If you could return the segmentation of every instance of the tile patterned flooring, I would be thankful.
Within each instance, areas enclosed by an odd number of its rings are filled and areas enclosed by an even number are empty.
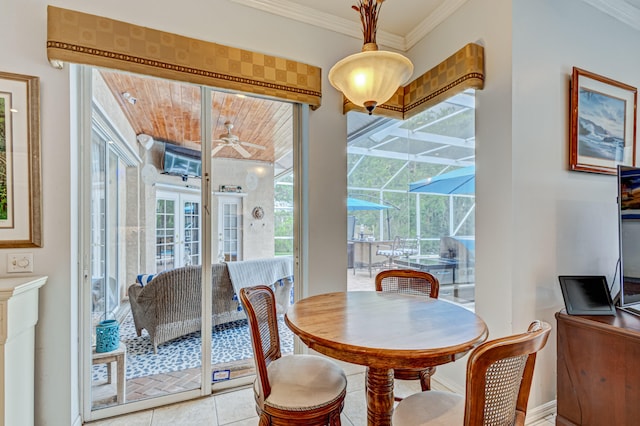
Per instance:
[[[258,418],[255,411],[255,404],[253,396],[253,391],[249,386],[239,389],[217,394],[192,401],[179,403],[108,419],[84,424],[91,426],[195,426],[258,426]],[[348,380],[347,395],[345,401],[345,406],[341,416],[342,426],[366,426],[366,408],[364,384],[364,368],[356,365],[339,362],[347,374]],[[403,381],[397,380],[395,386],[395,393],[401,396],[405,396],[421,391],[418,381]],[[555,425],[555,418],[551,416],[542,420],[527,424],[531,426],[550,426]],[[436,382],[433,388],[437,388]]]
[[[258,422],[252,388],[246,387],[219,393],[192,401],[184,402],[103,420],[85,423],[90,426],[157,426],[164,425],[199,426],[203,425],[220,426],[256,426]],[[348,376],[348,391],[345,401],[345,406],[341,417],[343,426],[366,426],[366,401],[364,386],[364,367],[338,361]],[[167,385],[172,387],[178,384],[166,377],[157,376],[148,378],[143,382],[137,383],[127,382],[127,400],[143,399],[158,394],[167,394]],[[358,270],[354,275],[351,269],[348,273],[350,291],[373,290],[373,281],[365,270]],[[418,381],[403,381],[397,380],[394,391],[397,395],[404,396],[421,391]],[[528,426],[555,426],[555,415],[544,419],[527,423]],[[192,378],[196,382],[180,383],[187,389],[199,388],[198,374],[194,373]],[[113,390],[109,389],[106,395],[113,395]],[[434,388],[438,388],[437,380],[433,382]],[[461,303],[465,300],[456,300]]]
[[[192,368],[169,373],[146,376],[126,380],[126,401],[131,402],[200,388],[201,372],[200,368]],[[92,385],[93,409],[98,409],[116,405],[116,378],[113,383],[101,382]],[[252,359],[225,364],[218,364],[214,367],[221,370],[229,368],[231,379],[256,374]]]

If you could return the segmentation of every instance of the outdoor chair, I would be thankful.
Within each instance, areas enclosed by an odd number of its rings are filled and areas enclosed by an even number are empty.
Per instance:
[[[468,359],[466,381],[466,396],[462,396],[451,392],[431,391],[411,395],[400,402],[394,411],[392,422],[394,426],[425,425],[461,425],[470,426],[493,425],[508,425],[521,426],[525,424],[526,412],[537,352],[545,346],[551,327],[547,322],[535,321],[529,327],[526,333],[514,335],[486,342],[473,350]]]
[[[393,267],[394,260],[405,255],[404,247],[405,245],[405,240],[397,235],[389,246],[389,244],[379,244],[376,254],[382,256],[386,256],[388,261],[388,265],[390,268]]]
[[[244,287],[240,291],[240,299],[246,312],[249,324],[257,376],[253,386],[260,426],[273,425],[340,425],[340,414],[343,409],[347,382],[345,373],[334,361],[315,355],[291,355],[282,357],[281,354],[274,292],[266,286]]]
[[[376,291],[401,293],[425,296],[425,297],[438,298],[439,292],[439,283],[436,277],[427,272],[412,270],[406,270],[399,269],[395,270],[386,270],[379,272],[376,276],[375,281]],[[424,391],[431,390],[430,380],[432,375],[436,372],[436,367],[428,367],[426,368],[408,368],[394,369],[394,378],[404,380],[420,380],[421,388]],[[403,398],[395,397],[398,402]]]

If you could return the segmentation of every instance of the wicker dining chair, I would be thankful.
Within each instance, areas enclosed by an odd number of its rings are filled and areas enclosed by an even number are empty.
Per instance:
[[[439,282],[436,277],[427,272],[412,270],[393,269],[395,270],[383,270],[376,275],[375,281],[376,291],[401,293],[417,295],[422,295],[426,297],[438,298],[439,292]],[[436,367],[429,367],[427,368],[404,368],[394,369],[394,378],[404,380],[420,380],[422,391],[431,390],[431,377],[436,371]],[[398,402],[401,398],[395,397]]]
[[[250,331],[257,377],[254,383],[254,391],[257,411],[260,418],[258,426],[275,425],[323,425],[340,426],[340,414],[343,409],[347,382],[345,373],[334,361],[315,355],[297,355],[281,356],[280,342],[274,292],[266,286],[245,287],[240,290],[240,299],[247,314]]]
[[[451,392],[431,391],[411,395],[400,402],[394,412],[392,422],[394,426],[432,425],[498,426],[505,425],[524,426],[527,407],[537,352],[545,346],[551,329],[548,323],[535,320],[529,327],[527,332],[486,342],[473,350],[468,359],[466,381],[466,393],[464,397]]]

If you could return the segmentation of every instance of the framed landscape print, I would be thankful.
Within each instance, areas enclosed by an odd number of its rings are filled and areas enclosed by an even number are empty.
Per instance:
[[[39,97],[39,77],[0,72],[0,248],[38,247],[42,246],[41,213],[41,195]]]
[[[608,174],[616,174],[617,165],[635,166],[636,111],[637,95],[636,88],[596,74],[574,67],[571,84],[570,145],[569,153],[571,170]]]

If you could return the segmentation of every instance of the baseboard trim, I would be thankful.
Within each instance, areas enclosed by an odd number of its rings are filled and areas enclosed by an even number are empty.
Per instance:
[[[528,426],[534,426],[538,424],[542,425],[548,420],[547,418],[556,414],[557,410],[557,400],[553,400],[546,403],[536,407],[527,410],[526,422],[524,423]]]
[[[453,381],[447,379],[442,375],[438,376],[436,373],[431,379],[433,385],[433,389],[437,390],[453,392],[461,395],[465,395],[465,391],[464,384],[462,387]]]
[[[82,419],[80,415],[78,415],[72,423],[72,426],[82,426]]]

